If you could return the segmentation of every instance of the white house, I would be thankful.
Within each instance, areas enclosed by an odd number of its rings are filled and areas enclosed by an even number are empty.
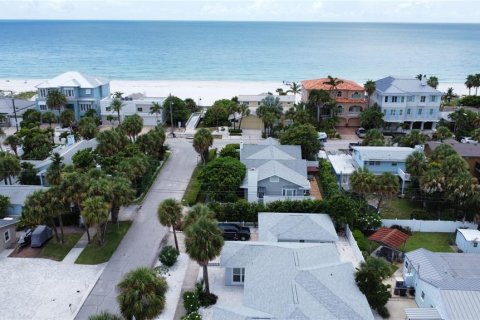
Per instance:
[[[436,309],[443,320],[474,320],[479,319],[480,311],[480,262],[480,255],[467,253],[435,253],[422,248],[407,253],[405,259],[403,269],[403,275],[405,286],[415,288],[415,300],[419,308],[425,308]]]
[[[465,253],[480,253],[480,248],[479,244],[480,240],[480,231],[476,229],[457,229],[456,236],[456,244],[458,247],[458,249]]]
[[[241,124],[241,129],[263,129],[263,123],[261,119],[257,115],[256,111],[259,106],[261,106],[261,101],[270,94],[263,93],[265,94],[251,95],[239,95],[238,100],[239,104],[244,104],[249,107],[250,115],[243,118]],[[284,112],[285,112],[294,106],[295,100],[293,95],[272,95],[276,98],[278,98]]]
[[[349,319],[358,320],[374,320],[373,314],[365,297],[360,291],[355,282],[352,262],[346,262],[340,250],[332,240],[338,239],[335,233],[332,221],[324,215],[314,219],[315,214],[261,213],[259,221],[260,241],[244,242],[226,242],[223,248],[220,259],[220,267],[224,269],[224,285],[243,295],[241,299],[225,299],[213,308],[213,320],[237,319],[241,320],[256,319],[269,319],[273,320],[292,319],[312,320],[316,319],[339,320]],[[317,243],[303,243],[306,235]],[[325,243],[318,243],[319,238],[328,241]]]
[[[151,113],[152,103],[159,103],[162,107],[166,98],[160,97],[147,97],[140,94],[133,94],[122,99],[123,106],[120,112],[121,119],[132,115],[137,114],[143,118],[144,124],[146,126],[155,126],[164,122],[163,115],[163,109],[158,113]],[[113,100],[110,96],[100,101],[102,123],[108,123],[107,117],[112,116],[117,117],[117,113],[111,110],[110,106]]]
[[[441,92],[427,85],[425,77],[421,80],[413,78],[403,78],[390,76],[376,81],[376,90],[369,101],[372,106],[375,103],[379,105],[384,115],[385,122],[394,130],[399,128],[404,123],[408,124],[410,129],[433,130],[439,120],[440,114]]]

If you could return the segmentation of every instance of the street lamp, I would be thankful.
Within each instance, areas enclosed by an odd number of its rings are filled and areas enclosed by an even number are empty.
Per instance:
[[[17,115],[16,111],[14,95],[14,92],[10,90],[0,90],[0,92],[9,92],[11,96],[13,109],[15,121],[16,127],[16,132],[18,132],[19,131]]]

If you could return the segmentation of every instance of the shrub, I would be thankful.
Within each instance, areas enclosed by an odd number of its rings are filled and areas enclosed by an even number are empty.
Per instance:
[[[364,234],[359,230],[354,230],[352,233],[354,238],[356,241],[358,246],[361,251],[368,251],[369,249],[369,245],[367,240]]]
[[[240,145],[238,144],[227,144],[220,152],[220,157],[230,157],[238,159],[240,158],[240,152],[239,154]]]
[[[380,316],[385,319],[390,317],[390,314],[388,310],[385,306],[382,306],[377,308],[377,311]]]
[[[203,280],[201,281],[196,283],[195,288],[196,295],[199,297],[200,305],[203,307],[207,307],[211,305],[215,304],[218,298],[216,295],[211,293],[207,294],[204,290],[204,284]]]
[[[480,107],[480,96],[467,96],[459,100],[459,102],[460,104],[465,106]]]
[[[188,314],[197,312],[200,307],[200,301],[198,295],[196,291],[185,291],[183,295],[183,300],[184,306]]]
[[[200,320],[202,319],[201,315],[197,312],[194,312],[190,313],[182,317],[181,320]]]
[[[321,188],[322,195],[327,199],[341,192],[339,187],[331,165],[328,161],[324,159],[320,159],[319,164],[319,184]]]
[[[170,246],[165,246],[161,251],[159,255],[159,259],[161,263],[168,267],[169,267],[173,266],[176,262],[177,261],[178,253],[176,249],[174,247]]]
[[[240,134],[244,131],[241,129],[229,129],[229,133],[232,134]]]

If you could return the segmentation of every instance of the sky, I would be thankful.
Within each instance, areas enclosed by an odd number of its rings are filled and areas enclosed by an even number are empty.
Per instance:
[[[214,0],[59,0],[0,0],[0,19],[47,19],[86,20],[210,20],[233,21],[295,21],[342,22],[385,22],[430,23],[442,22],[459,23],[480,23],[480,0]]]

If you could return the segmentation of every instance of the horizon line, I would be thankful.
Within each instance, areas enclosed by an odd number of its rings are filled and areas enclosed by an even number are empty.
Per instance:
[[[328,21],[306,20],[191,20],[187,19],[183,20],[175,19],[81,19],[64,19],[60,18],[44,19],[41,18],[37,19],[32,19],[0,18],[0,22],[9,21],[51,21],[74,22],[226,22],[249,23],[327,23],[360,24],[415,24],[419,25],[434,24],[452,24],[465,25],[467,24],[476,25],[480,24],[480,22],[454,22],[448,21],[426,22],[393,21]]]

